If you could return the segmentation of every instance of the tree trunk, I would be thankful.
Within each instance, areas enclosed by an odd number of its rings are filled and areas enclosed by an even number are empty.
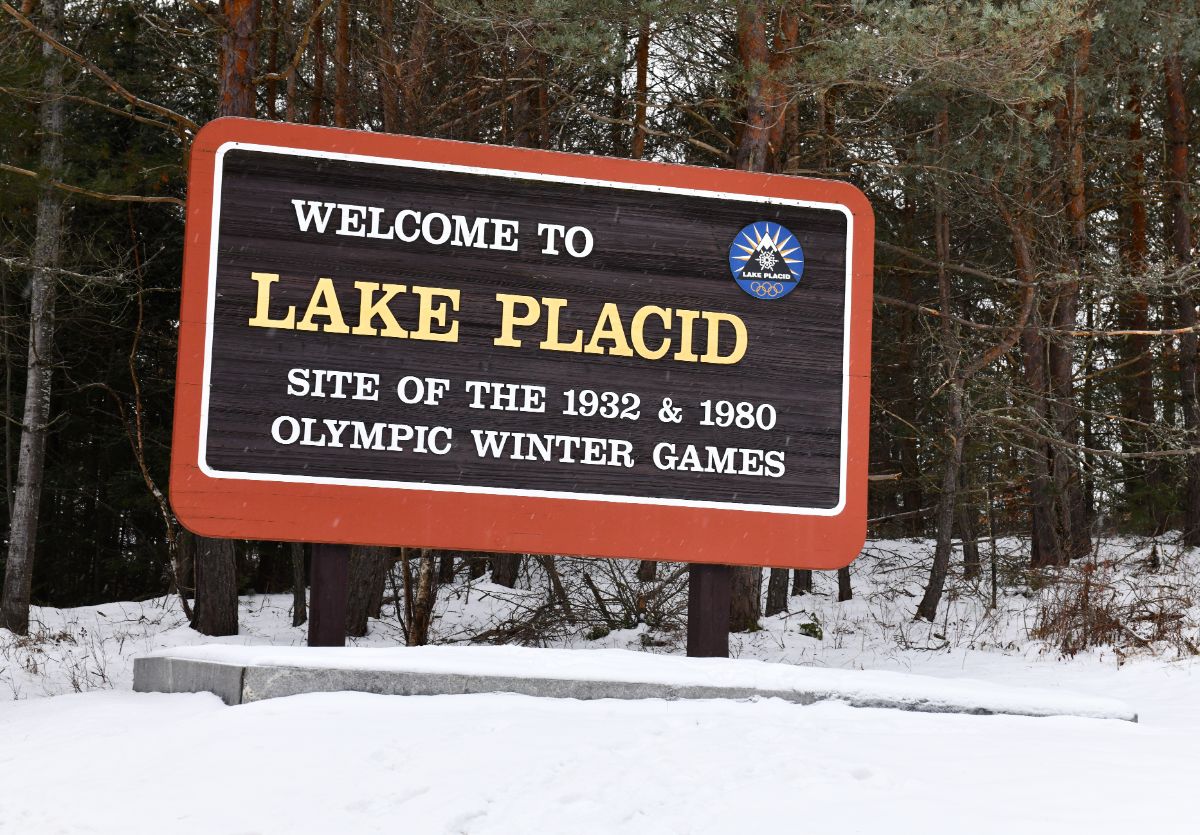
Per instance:
[[[14,484],[14,451],[17,447],[14,442],[13,421],[4,419],[4,440],[5,444],[4,473],[5,505],[9,522],[13,518]],[[14,415],[13,402],[13,391],[14,367],[9,327],[0,326],[0,336],[4,357],[4,390],[3,415],[8,416]],[[7,322],[13,314],[9,296],[9,280],[10,272],[5,266],[0,268],[0,321]]]
[[[1189,194],[1189,112],[1178,42],[1173,42],[1163,62],[1166,109],[1164,129],[1167,145],[1165,187],[1169,216],[1170,253],[1178,266],[1191,263],[1192,237]],[[1192,332],[1179,337],[1179,380],[1186,446],[1200,446],[1200,398],[1197,391],[1197,335]],[[1187,546],[1200,547],[1200,453],[1186,456],[1186,480],[1182,518],[1183,540]],[[1176,299],[1180,326],[1190,328],[1197,324],[1196,297],[1191,291],[1184,291]]]
[[[396,49],[395,20],[394,0],[379,0],[378,14],[380,19],[381,35],[378,42],[379,82],[384,130],[390,134],[400,131],[401,117],[399,100],[398,67],[398,57]]]
[[[643,13],[640,18],[638,42],[636,48],[636,98],[634,128],[629,155],[635,159],[642,159],[645,150],[648,89],[648,68],[650,39],[651,35],[649,13]]]
[[[838,602],[846,602],[853,599],[853,595],[851,583],[851,577],[849,567],[845,567],[838,570],[837,574],[838,588]]]
[[[62,249],[63,204],[61,191],[51,186],[47,179],[59,177],[63,166],[62,138],[64,113],[62,60],[49,46],[42,46],[44,67],[39,120],[41,139],[39,166],[46,175],[38,197],[35,238],[30,261],[33,267],[30,283],[30,325],[25,396],[3,592],[0,598],[0,626],[22,635],[28,633],[30,597],[44,473],[53,368],[56,290]],[[44,0],[44,29],[52,38],[61,38],[63,21],[63,0]]]
[[[266,119],[275,121],[277,118],[278,81],[273,77],[278,74],[281,40],[284,34],[284,26],[281,20],[281,0],[270,0],[271,20],[269,30],[268,43],[267,72],[269,77],[266,83],[265,98]]]
[[[336,17],[335,70],[334,122],[337,127],[348,127],[351,121],[350,70],[351,53],[350,32],[350,12],[348,0],[338,0]]]
[[[468,568],[468,577],[472,580],[476,580],[482,577],[488,571],[488,561],[487,557],[481,556],[477,553],[473,553],[467,558]]]
[[[285,83],[285,101],[284,120],[288,122],[295,122],[297,114],[298,82],[298,68],[290,63],[297,46],[292,25],[294,6],[294,0],[286,0],[283,4],[282,19],[278,22],[281,29],[281,36],[288,67],[284,77]]]
[[[951,383],[948,407],[950,414],[950,445],[943,467],[943,478],[935,516],[936,526],[936,540],[934,557],[925,591],[916,611],[916,618],[931,621],[935,621],[937,608],[943,593],[950,560],[957,497],[958,475],[962,459],[964,429],[962,425],[961,392],[957,384]]]
[[[407,646],[421,646],[428,643],[429,631],[432,619],[433,608],[436,598],[436,559],[429,549],[421,549],[416,587],[409,619],[407,641]]]
[[[787,611],[788,585],[788,570],[784,568],[771,568],[769,575],[764,616],[770,617]]]
[[[352,637],[363,637],[367,634],[369,619],[373,614],[378,615],[383,593],[387,567],[391,556],[391,549],[377,546],[353,546],[350,551],[348,594],[346,614],[346,635]]]
[[[254,79],[256,71],[257,58],[255,29],[258,15],[258,0],[225,0],[222,4],[226,28],[221,38],[221,50],[219,96],[219,115],[252,117],[255,112],[255,94]]]
[[[309,124],[321,124],[323,120],[325,80],[325,62],[324,16],[322,12],[315,21],[311,38],[312,46],[313,81],[310,99]]]
[[[964,577],[969,580],[977,580],[981,574],[981,561],[978,543],[978,538],[975,513],[970,503],[965,500],[960,500],[957,513],[957,527],[962,546],[963,556]],[[965,488],[964,475],[960,472],[960,487]]]
[[[454,554],[450,551],[442,551],[439,556],[437,580],[439,584],[444,584],[453,583],[455,574]]]
[[[794,596],[812,593],[813,589],[813,574],[811,570],[797,569],[793,573],[793,581],[791,593]]]
[[[492,582],[510,588],[515,588],[520,574],[522,555],[518,554],[498,554],[492,556]]]
[[[958,326],[952,318],[952,288],[946,265],[949,258],[950,236],[950,222],[945,212],[946,194],[940,180],[935,190],[934,227],[940,312],[939,325],[943,364],[947,379],[946,432],[948,447],[945,452],[942,480],[935,517],[935,552],[924,594],[916,610],[916,618],[933,621],[943,593],[950,560],[954,522],[958,501],[958,486],[966,435],[966,426],[963,411],[964,390],[960,367],[962,346]],[[941,151],[948,143],[948,110],[943,106],[938,115],[935,132],[935,146]]]
[[[434,20],[434,4],[425,2],[415,3],[416,13],[408,41],[403,68],[398,77],[403,102],[402,125],[404,130],[411,134],[419,134],[423,126],[421,117],[428,67],[427,49],[431,38]]]
[[[293,610],[292,626],[296,627],[304,624],[307,620],[306,589],[304,544],[293,542],[290,546],[290,552],[292,572]]]
[[[762,596],[762,568],[754,567],[734,567],[732,571],[730,613],[730,631],[735,632],[757,631],[760,627],[759,620],[762,614],[761,600]]]
[[[1148,250],[1148,220],[1146,204],[1146,158],[1143,141],[1143,108],[1141,90],[1135,87],[1130,96],[1129,111],[1132,116],[1129,132],[1130,149],[1125,198],[1122,203],[1123,223],[1122,257],[1133,287],[1121,297],[1119,309],[1121,328],[1134,331],[1144,331],[1150,328],[1149,299],[1145,291],[1136,285],[1146,274]],[[1122,412],[1127,421],[1122,428],[1122,446],[1133,452],[1149,452],[1153,446],[1148,429],[1155,424],[1155,401],[1151,339],[1147,336],[1130,336],[1120,342],[1122,363],[1127,370],[1120,381]],[[1148,520],[1150,532],[1158,536],[1165,531],[1169,518],[1163,496],[1166,478],[1161,461],[1126,458],[1122,462],[1126,511],[1137,520]]]
[[[1069,227],[1069,256],[1065,271],[1074,278],[1062,286],[1056,295],[1053,319],[1057,332],[1049,342],[1048,364],[1051,411],[1056,434],[1068,445],[1077,445],[1079,420],[1073,385],[1075,370],[1075,339],[1068,333],[1077,328],[1081,283],[1087,246],[1086,174],[1083,151],[1084,99],[1076,77],[1086,71],[1090,56],[1091,32],[1085,29],[1074,55],[1075,64],[1064,102],[1057,112],[1058,144],[1062,172],[1062,200]],[[1080,464],[1070,451],[1055,449],[1053,453],[1054,486],[1058,504],[1061,536],[1067,560],[1086,556],[1091,550],[1089,521]]]
[[[235,544],[232,540],[195,537],[193,549],[195,557],[196,595],[193,628],[202,634],[212,636],[238,635],[238,591]]]
[[[737,39],[739,56],[746,78],[743,94],[744,120],[740,125],[735,156],[735,168],[748,171],[773,171],[782,146],[788,97],[787,90],[780,77],[794,55],[792,48],[797,40],[799,19],[785,7],[778,13],[778,25],[772,40],[768,37],[767,26],[775,20],[765,0],[743,0],[737,8]]]
[[[1056,526],[1055,497],[1051,473],[1052,451],[1048,443],[1040,440],[1032,440],[1028,457],[1031,531],[1031,568],[1062,564],[1064,559]],[[1035,419],[1033,423],[1036,432],[1044,432],[1050,423],[1047,397],[1046,352],[1045,340],[1040,331],[1040,314],[1036,296],[1021,333],[1022,370],[1031,401],[1030,410]],[[1017,275],[1027,286],[1034,287],[1035,275],[1030,249],[1029,232],[1021,219],[1005,214],[1011,235]],[[1033,203],[1027,188],[1022,202],[1026,205]]]
[[[552,601],[557,601],[567,621],[573,623],[575,618],[571,604],[552,556],[544,555],[538,558],[549,581]]]

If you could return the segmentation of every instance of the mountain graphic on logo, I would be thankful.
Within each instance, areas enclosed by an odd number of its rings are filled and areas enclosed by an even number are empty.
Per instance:
[[[800,245],[789,230],[777,223],[769,221],[760,221],[744,227],[735,238],[730,248],[730,267],[734,278],[745,291],[759,298],[777,298],[787,294],[800,278],[804,265],[804,256]]]
[[[797,279],[791,265],[803,265],[803,255],[796,258],[788,257],[800,250],[800,246],[786,229],[774,223],[757,223],[745,228],[734,242],[733,247],[745,254],[731,254],[735,277],[745,279],[754,278],[773,281],[793,281]]]

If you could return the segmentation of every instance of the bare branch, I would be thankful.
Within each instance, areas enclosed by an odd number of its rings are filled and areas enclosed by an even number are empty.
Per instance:
[[[53,38],[5,0],[0,0],[0,8],[14,18],[20,25],[59,53],[89,72],[107,86],[116,94],[133,105],[149,111],[176,123],[178,135],[186,139],[186,133],[194,133],[199,130],[199,125],[186,117],[166,107],[141,99],[115,80],[92,61]]]
[[[53,178],[46,178],[34,171],[0,162],[0,171],[6,171],[39,180],[45,180],[53,187],[69,193],[78,194],[96,199],[114,202],[131,203],[166,203],[185,207],[185,201],[180,198],[172,196],[150,196],[106,193],[68,184]]]

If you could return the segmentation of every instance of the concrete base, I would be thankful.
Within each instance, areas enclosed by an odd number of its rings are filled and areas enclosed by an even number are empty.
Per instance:
[[[857,707],[981,715],[1003,714],[1033,716],[1069,715],[1136,721],[1136,714],[1123,703],[1091,697],[1064,700],[1057,694],[1022,694],[1023,698],[988,698],[989,693],[948,695],[937,683],[934,690],[908,684],[892,690],[854,686],[856,671],[832,671],[851,683],[842,687],[816,682],[779,683],[722,681],[719,675],[713,684],[637,680],[636,664],[625,681],[606,673],[594,678],[554,678],[532,673],[517,663],[512,675],[485,668],[478,672],[420,668],[422,664],[402,665],[386,663],[373,668],[360,662],[340,666],[321,655],[308,665],[299,653],[260,662],[233,652],[217,657],[182,657],[163,654],[134,659],[134,690],[140,692],[212,692],[231,705],[314,692],[354,691],[385,695],[424,696],[504,692],[537,697],[581,699],[719,699],[779,698],[802,706],[825,700],[838,700]],[[725,664],[789,667],[719,659]],[[910,676],[920,685],[925,677]],[[555,650],[537,650],[533,652],[554,654]],[[806,668],[786,669],[803,674]],[[875,674],[858,672],[867,678]]]

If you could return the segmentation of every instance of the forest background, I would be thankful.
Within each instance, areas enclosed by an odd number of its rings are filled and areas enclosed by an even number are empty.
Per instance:
[[[933,621],[950,577],[978,587],[1076,582],[1096,566],[1096,540],[1109,534],[1170,536],[1200,546],[1200,415],[1193,160],[1200,89],[1200,13],[1194,0],[947,2],[697,2],[690,0],[0,0],[0,334],[5,500],[0,506],[1,627],[27,632],[30,602],[63,607],[178,593],[195,628],[209,635],[236,633],[238,593],[294,591],[296,621],[304,620],[305,548],[281,543],[206,541],[182,530],[168,508],[167,484],[188,149],[198,126],[222,114],[849,181],[869,195],[877,220],[870,508],[872,536],[928,538],[925,589],[913,615]],[[355,549],[348,630],[361,635],[390,592],[406,643],[425,642],[438,585],[464,577],[546,588],[540,619],[580,617],[552,557],[397,549]],[[685,567],[613,563],[618,590],[587,583],[606,619],[618,603],[637,622],[677,588]],[[809,572],[737,570],[733,627],[752,630],[763,613],[775,614],[813,586]],[[1015,555],[994,548],[1005,535],[1026,543]],[[536,624],[491,639],[536,638]],[[838,594],[854,594],[843,571]]]

